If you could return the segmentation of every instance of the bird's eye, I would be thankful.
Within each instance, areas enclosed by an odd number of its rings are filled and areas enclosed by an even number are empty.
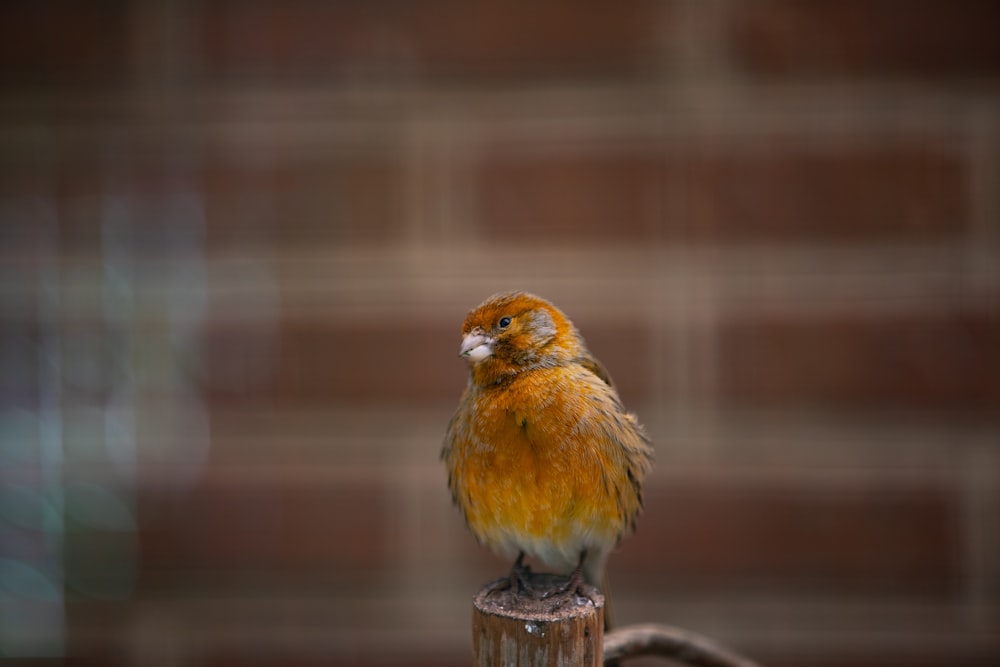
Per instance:
[[[498,322],[499,328],[504,329],[510,326],[512,321],[512,317],[506,316],[501,318]]]

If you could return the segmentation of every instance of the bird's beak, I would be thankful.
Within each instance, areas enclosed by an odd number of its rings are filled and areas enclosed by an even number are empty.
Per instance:
[[[494,340],[479,332],[474,331],[464,336],[460,349],[459,355],[474,362],[480,361],[490,356],[493,352]]]

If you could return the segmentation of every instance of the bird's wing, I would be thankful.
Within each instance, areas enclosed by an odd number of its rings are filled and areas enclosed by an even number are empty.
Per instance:
[[[608,372],[598,359],[592,356],[589,351],[585,351],[580,357],[578,357],[575,361],[602,380],[607,385],[614,388],[614,384]]]

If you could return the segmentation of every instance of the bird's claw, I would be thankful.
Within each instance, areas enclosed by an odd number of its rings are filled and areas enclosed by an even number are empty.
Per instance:
[[[553,599],[557,600],[557,607],[562,606],[575,597],[581,597],[596,602],[590,597],[590,593],[585,589],[582,574],[579,570],[575,570],[566,580],[566,582],[554,590],[548,590],[542,595],[542,599]]]
[[[512,567],[510,573],[506,576],[498,579],[487,586],[487,594],[491,595],[506,591],[511,591],[516,597],[523,593],[527,593],[532,597],[537,597],[537,593],[529,581],[531,574],[530,566],[523,564],[524,554],[521,552]]]

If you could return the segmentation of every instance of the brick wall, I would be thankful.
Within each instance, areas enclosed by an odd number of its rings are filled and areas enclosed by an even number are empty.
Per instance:
[[[992,665],[1000,659],[1000,45],[996,2],[754,0],[577,2],[99,2],[48,1],[4,4],[0,17],[0,657],[73,658],[78,664],[241,665],[468,664],[470,596],[509,565],[476,546],[448,499],[437,450],[467,373],[455,353],[464,312],[495,291],[517,287],[548,296],[570,314],[650,431],[658,455],[638,531],[610,560],[620,622],[663,621],[705,633],[776,666]]]

